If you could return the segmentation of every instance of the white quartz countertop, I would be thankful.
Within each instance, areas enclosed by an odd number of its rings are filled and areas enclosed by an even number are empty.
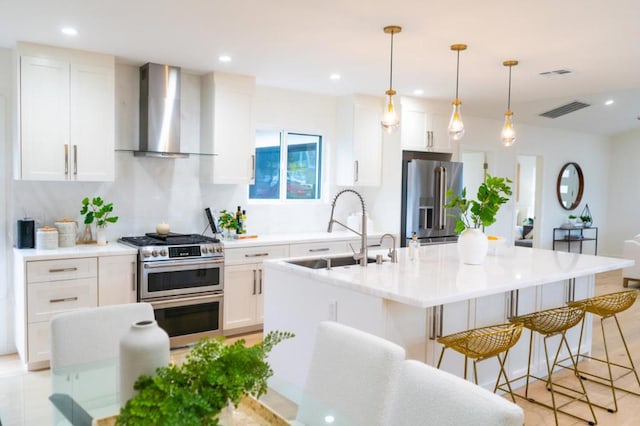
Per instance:
[[[132,247],[115,242],[110,242],[106,245],[100,247],[96,244],[81,244],[70,247],[47,250],[39,249],[20,249],[14,248],[14,255],[21,258],[25,261],[42,260],[49,260],[65,258],[74,258],[100,256],[135,255],[139,251]]]
[[[359,240],[359,236],[349,231],[335,231],[333,232],[317,232],[282,234],[259,235],[255,238],[251,238],[235,240],[224,240],[224,246],[229,249],[259,246],[287,244],[323,242],[349,240]],[[375,238],[380,238],[385,232],[373,232],[367,235],[368,239]]]
[[[520,247],[506,247],[495,255],[488,255],[483,265],[466,265],[459,262],[456,244],[421,246],[419,260],[415,261],[408,260],[408,248],[398,249],[399,263],[385,262],[381,264],[371,263],[367,267],[355,266],[316,270],[291,264],[282,259],[265,261],[265,275],[268,281],[268,269],[273,268],[289,272],[293,275],[304,275],[326,283],[406,304],[423,308],[501,293],[509,291],[628,267],[634,264],[632,260]],[[369,256],[387,252],[370,250]]]

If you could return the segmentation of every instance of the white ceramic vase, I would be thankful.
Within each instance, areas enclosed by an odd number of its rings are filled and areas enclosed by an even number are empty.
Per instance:
[[[107,244],[106,233],[106,226],[97,226],[97,231],[96,229],[97,237],[97,245],[105,245]]]
[[[466,228],[461,234],[458,240],[457,247],[460,260],[462,263],[470,265],[479,265],[483,264],[485,258],[488,250],[488,241],[486,236],[480,229],[472,228]]]
[[[166,332],[158,326],[156,321],[148,320],[133,323],[129,331],[120,339],[120,403],[122,407],[137,394],[133,387],[136,380],[142,375],[153,376],[157,368],[169,365],[170,353],[169,337]]]

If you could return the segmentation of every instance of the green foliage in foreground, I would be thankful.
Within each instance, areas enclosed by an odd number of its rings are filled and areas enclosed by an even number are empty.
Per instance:
[[[250,394],[257,398],[267,392],[267,380],[273,373],[265,358],[275,345],[286,339],[294,337],[293,333],[276,331],[272,331],[265,336],[262,342],[250,347],[245,347],[242,339],[230,345],[224,344],[224,338],[204,339],[197,343],[187,356],[183,365],[171,365],[157,369],[155,377],[141,376],[136,382],[134,388],[140,392],[136,397],[132,398],[121,411],[116,425],[218,425],[216,415],[230,402],[237,406],[245,394]]]

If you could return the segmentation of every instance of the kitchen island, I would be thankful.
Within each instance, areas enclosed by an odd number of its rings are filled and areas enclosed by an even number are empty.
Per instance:
[[[418,259],[410,260],[406,248],[398,250],[398,264],[386,261],[381,264],[371,263],[366,267],[355,266],[314,269],[290,263],[291,259],[265,262],[265,308],[264,331],[283,330],[295,332],[296,337],[274,349],[269,358],[275,373],[275,380],[301,387],[306,377],[318,322],[325,320],[335,320],[398,343],[406,349],[408,357],[436,366],[441,347],[437,342],[437,337],[472,328],[507,322],[509,317],[564,305],[568,300],[577,300],[594,295],[595,274],[623,268],[634,264],[630,260],[519,247],[501,247],[487,257],[483,265],[473,266],[459,263],[456,244],[421,246]],[[507,366],[509,374],[516,378],[526,370],[529,334],[523,332],[523,338],[510,352]],[[463,375],[463,358],[449,350],[444,359],[442,368],[459,376]],[[497,364],[487,361],[479,364],[479,383],[490,386],[497,374]],[[589,352],[591,343],[591,321],[588,316],[581,351]],[[544,370],[544,353],[536,351],[532,367],[536,371]],[[569,331],[568,337],[573,349],[578,349],[579,326]]]

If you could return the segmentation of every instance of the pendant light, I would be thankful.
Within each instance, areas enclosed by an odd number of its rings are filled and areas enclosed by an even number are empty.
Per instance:
[[[393,66],[393,42],[394,34],[401,32],[401,26],[386,26],[384,29],[384,33],[391,34],[390,67],[390,79],[389,88],[385,93],[388,98],[386,101],[383,116],[381,121],[382,127],[390,133],[399,126],[400,119],[393,103],[393,97],[397,92],[392,88]]]
[[[460,108],[461,102],[458,97],[459,75],[459,55],[461,50],[467,50],[467,44],[455,44],[450,46],[451,50],[458,52],[457,53],[456,82],[456,93],[455,98],[452,103],[453,109],[448,128],[448,133],[451,139],[457,141],[461,139],[465,132],[464,125],[461,117]]]
[[[511,146],[515,143],[516,137],[515,131],[513,128],[512,118],[513,114],[510,108],[511,82],[511,71],[512,67],[518,65],[518,60],[507,60],[503,62],[503,65],[509,67],[509,75],[508,98],[508,103],[507,110],[505,113],[505,119],[501,134],[501,140],[503,145],[507,147]]]

